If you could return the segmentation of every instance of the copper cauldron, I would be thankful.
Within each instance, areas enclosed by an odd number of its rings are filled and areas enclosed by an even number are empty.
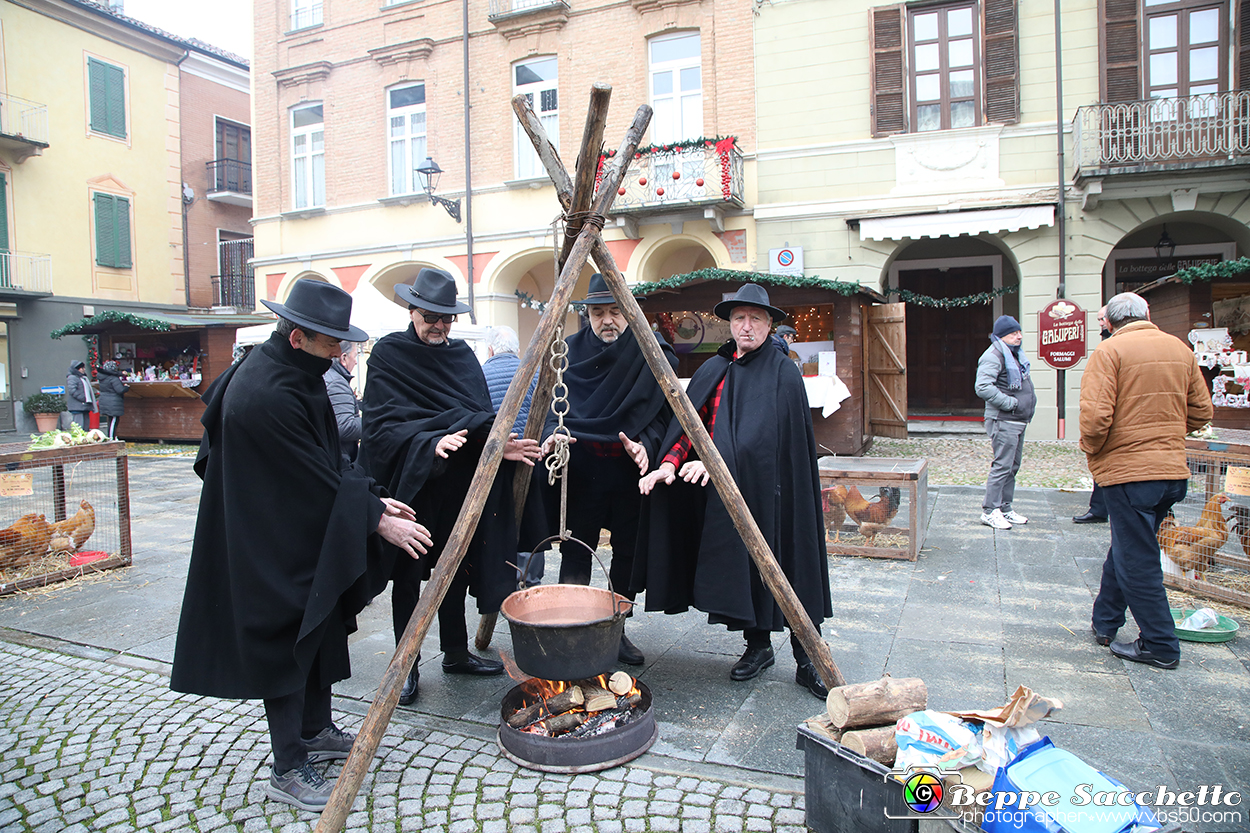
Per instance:
[[[576,680],[598,676],[609,670],[617,660],[625,619],[633,603],[612,590],[579,585],[555,584],[536,586],[514,592],[503,601],[500,611],[509,623],[516,663],[521,670],[531,676],[549,680]],[[585,543],[573,538],[565,539],[586,547],[594,556],[594,551]],[[545,540],[535,547],[536,552],[558,536]]]

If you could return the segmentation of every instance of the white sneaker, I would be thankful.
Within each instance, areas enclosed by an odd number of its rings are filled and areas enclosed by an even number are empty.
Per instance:
[[[1012,525],[999,508],[990,513],[983,513],[981,516],[981,523],[999,530],[1008,530],[1012,529]]]
[[[1028,520],[1027,517],[1021,515],[1012,510],[1009,510],[1001,515],[1010,523],[1014,525],[1022,525],[1027,524]]]

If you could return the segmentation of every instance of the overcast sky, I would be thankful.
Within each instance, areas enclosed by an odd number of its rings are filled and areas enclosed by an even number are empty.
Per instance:
[[[251,0],[214,0],[207,2],[200,0],[124,0],[124,14],[184,38],[195,38],[239,55],[250,60],[252,55],[251,41],[253,28]]]

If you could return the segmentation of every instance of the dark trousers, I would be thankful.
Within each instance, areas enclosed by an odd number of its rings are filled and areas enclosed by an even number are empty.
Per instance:
[[[273,770],[278,776],[301,766],[307,761],[307,750],[303,738],[312,738],[331,725],[331,688],[320,688],[317,683],[320,677],[319,662],[315,660],[307,680],[305,688],[281,697],[263,699],[274,756]]]
[[[1089,512],[1094,515],[1104,518],[1108,518],[1108,510],[1105,495],[1101,487],[1096,482],[1093,487],[1089,504]]]
[[[89,430],[90,420],[90,411],[71,411],[72,418],[79,423],[80,427],[85,430]]]
[[[1179,658],[1180,648],[1164,587],[1157,533],[1163,519],[1174,504],[1186,496],[1188,480],[1155,480],[1120,484],[1102,488],[1110,514],[1111,542],[1103,567],[1100,590],[1093,604],[1092,625],[1098,633],[1111,634],[1124,625],[1126,608],[1131,610],[1140,629],[1143,647],[1162,660],[1169,661]]]
[[[116,428],[120,418],[119,416],[108,415],[101,413],[101,428],[110,440],[116,439]]]
[[[751,628],[743,631],[748,648],[756,649],[771,646],[771,631]],[[793,655],[798,665],[804,665],[810,661],[800,641],[792,631],[790,637]]]
[[[462,659],[468,652],[468,636],[464,608],[468,587],[468,580],[462,566],[453,579],[438,610],[440,649],[454,659]],[[393,626],[397,645],[400,640],[417,605],[424,568],[421,562],[412,559],[402,552],[397,558],[392,575],[393,583],[392,598]]]
[[[628,456],[600,457],[584,453],[575,455],[569,463],[568,507],[566,520],[573,537],[587,544],[592,551],[597,548],[601,529],[609,529],[612,554],[609,576],[613,590],[632,600],[636,594],[630,591],[635,551],[637,546],[641,500],[637,484],[640,476],[637,465]],[[561,562],[559,582],[586,585],[590,583],[592,568],[592,552],[576,544],[561,544]],[[557,513],[559,500],[557,491],[554,501]]]

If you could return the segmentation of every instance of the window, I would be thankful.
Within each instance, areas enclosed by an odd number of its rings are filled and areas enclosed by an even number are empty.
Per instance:
[[[873,136],[966,127],[987,123],[1016,123],[1019,119],[1019,56],[1016,0],[966,0],[956,3],[917,6],[897,5],[870,8],[871,94],[871,128]]]
[[[213,180],[212,184],[217,191],[230,191],[247,194],[251,194],[250,128],[218,119],[217,123],[216,136],[216,151]]]
[[[558,152],[559,148],[558,70],[558,59],[554,57],[544,57],[514,64],[514,95],[525,95],[539,118],[542,127]],[[528,136],[514,119],[514,146],[515,174],[518,179],[527,179],[545,176],[545,170]]]
[[[90,127],[91,131],[120,138],[126,138],[125,74],[122,68],[103,62],[94,58],[88,58],[88,72]]]
[[[323,206],[325,202],[324,134],[323,105],[319,103],[296,108],[292,112],[292,171],[294,207],[298,209]]]
[[[9,238],[7,207],[7,184],[5,172],[0,172],[0,287],[12,287],[11,263],[8,254],[10,245]]]
[[[977,89],[978,64],[975,10],[971,4],[951,7],[928,8],[909,14],[909,43],[910,89],[914,130],[918,132],[975,126],[980,123]]]
[[[1224,4],[1197,4],[1159,0],[1145,0],[1146,34],[1145,40],[1146,56],[1145,64],[1147,97],[1152,99],[1181,97],[1213,93],[1226,89],[1224,68],[1227,62],[1223,33],[1228,29]]]
[[[291,22],[290,29],[295,30],[321,25],[323,21],[323,6],[321,0],[292,0]]]
[[[654,112],[651,128],[651,144],[659,144],[697,138],[703,136],[703,104],[701,84],[701,42],[699,32],[655,37],[649,43],[649,71],[651,104]]]
[[[423,164],[427,154],[427,134],[425,92],[423,83],[391,89],[387,92],[388,104],[388,130],[390,181],[390,195],[398,195],[416,193],[422,190],[415,168]]]
[[[95,221],[96,263],[100,266],[119,268],[132,268],[130,202],[128,198],[96,192],[93,196]]]

